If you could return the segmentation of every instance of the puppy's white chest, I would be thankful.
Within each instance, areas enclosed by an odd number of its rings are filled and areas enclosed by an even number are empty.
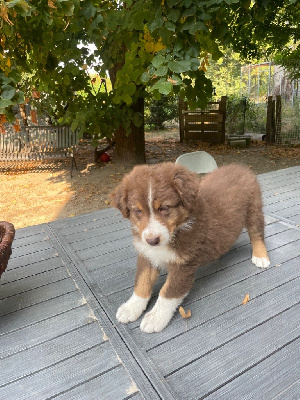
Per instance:
[[[151,246],[142,242],[142,241],[138,239],[134,239],[134,245],[137,251],[150,261],[153,266],[156,267],[165,268],[169,262],[178,262],[178,257],[175,251],[171,249],[167,246]]]

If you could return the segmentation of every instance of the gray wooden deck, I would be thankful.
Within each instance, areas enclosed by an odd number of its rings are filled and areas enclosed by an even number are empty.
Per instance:
[[[129,224],[115,210],[110,209],[50,223],[17,230],[8,270],[1,277],[0,296],[0,399],[14,400],[27,399],[94,399],[107,400],[130,399],[214,399],[300,400],[300,304],[300,166],[258,176],[263,189],[266,220],[266,241],[272,266],[264,271],[251,264],[251,251],[248,235],[243,232],[231,251],[219,260],[198,270],[194,288],[182,305],[192,311],[192,317],[184,321],[178,312],[163,332],[150,335],[140,332],[139,321],[126,326],[116,322],[115,313],[119,305],[129,297],[133,288],[136,256],[132,246]],[[152,306],[165,277],[161,276],[155,288]],[[247,292],[250,296],[249,304],[241,305]]]

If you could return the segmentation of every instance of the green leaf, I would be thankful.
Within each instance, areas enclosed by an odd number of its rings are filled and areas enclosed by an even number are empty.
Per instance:
[[[152,32],[157,29],[162,27],[164,23],[164,19],[162,15],[157,13],[153,21],[148,24],[148,29]]]
[[[117,87],[119,87],[124,84],[128,84],[129,83],[131,79],[130,79],[129,75],[123,73],[122,69],[121,71],[118,71],[117,76],[116,88]]]
[[[171,93],[173,88],[172,82],[166,81],[166,79],[160,79],[153,87],[152,89],[154,90],[158,90],[161,94],[167,95]]]
[[[190,70],[191,68],[191,60],[183,60],[181,61],[171,61],[168,63],[169,69],[175,73],[182,73]]]
[[[12,80],[11,78],[6,76],[4,73],[0,73],[0,82],[4,85],[5,85],[9,84]]]
[[[71,84],[71,81],[68,75],[65,75],[63,80],[64,84],[68,86],[69,85]]]
[[[176,28],[174,24],[172,22],[168,21],[165,22],[165,28],[166,26],[167,30],[174,32],[175,32]]]
[[[172,7],[177,4],[182,0],[167,0],[167,3],[170,8],[172,8]]]
[[[64,1],[60,3],[61,5],[62,10],[64,14],[68,16],[72,16],[74,12],[74,8],[75,8],[73,1]]]
[[[19,104],[21,104],[25,102],[24,92],[22,91],[17,91],[14,97],[14,100]]]
[[[165,57],[160,54],[159,54],[155,56],[152,61],[152,65],[156,68],[160,67],[165,61]]]
[[[181,16],[184,17],[194,16],[196,12],[196,5],[191,6],[193,7],[187,9],[183,12]]]
[[[200,19],[204,21],[206,20],[210,20],[212,19],[211,15],[207,14],[209,13],[202,12],[199,17]]]
[[[141,82],[145,84],[149,82],[150,78],[150,74],[149,76],[148,71],[145,71],[141,76],[140,78]]]
[[[191,5],[193,1],[194,0],[183,0],[183,5],[187,8],[189,8]]]
[[[26,16],[31,15],[31,13],[32,7],[28,4],[26,0],[14,0],[7,2],[6,5],[9,8],[13,8],[16,13],[21,15],[22,16]]]
[[[135,93],[136,89],[136,85],[132,82],[129,83],[129,84],[125,86],[123,90],[125,90],[123,91],[131,96]]]
[[[148,13],[149,14],[148,10],[146,10],[142,9],[135,13],[132,19],[134,27],[134,29],[138,30],[142,30],[144,27],[144,20],[147,20],[149,17]]]
[[[71,130],[74,131],[78,128],[78,122],[76,120],[72,120],[74,121],[71,123]]]
[[[122,100],[128,105],[132,104],[132,98],[128,93],[124,93],[122,96]]]
[[[157,70],[156,68],[155,75],[160,76],[164,76],[166,75],[168,71],[168,67],[164,65],[160,66]]]
[[[3,85],[1,89],[1,97],[5,99],[10,99],[15,95],[16,91],[17,90],[13,87],[9,85]]]
[[[0,99],[0,109],[3,108],[5,108],[9,106],[14,104],[11,100],[7,99]]]
[[[82,11],[81,11],[84,16],[88,19],[89,19],[95,16],[95,15],[97,11],[97,9],[90,3],[88,3],[86,7],[84,7]]]
[[[43,20],[45,21],[47,25],[51,25],[53,23],[53,19],[49,14],[45,13],[43,16]]]
[[[178,20],[180,16],[180,10],[178,9],[172,9],[168,12],[167,16],[168,20],[170,20],[174,22]]]
[[[143,123],[143,116],[138,113],[135,113],[133,117],[133,122],[136,127],[140,127]]]

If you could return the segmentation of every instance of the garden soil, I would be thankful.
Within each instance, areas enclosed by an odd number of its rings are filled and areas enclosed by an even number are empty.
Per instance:
[[[114,164],[113,159],[113,151],[109,152],[113,161],[107,163],[93,163],[94,151],[88,140],[82,140],[79,144],[76,158],[79,170],[74,170],[73,179],[70,174],[70,161],[40,162],[8,163],[0,162],[0,220],[11,222],[18,228],[44,223],[59,219],[71,217],[109,207],[109,193],[121,180],[124,175],[131,170],[133,166],[125,166]],[[300,165],[300,148],[285,148],[267,145],[261,141],[252,141],[250,147],[243,149],[233,148],[227,145],[211,146],[200,142],[180,143],[174,139],[153,139],[146,142],[146,151],[147,163],[151,164],[166,161],[174,162],[179,155],[188,152],[200,150],[205,150],[213,156],[219,166],[235,162],[248,165],[257,174],[268,172],[293,166]]]

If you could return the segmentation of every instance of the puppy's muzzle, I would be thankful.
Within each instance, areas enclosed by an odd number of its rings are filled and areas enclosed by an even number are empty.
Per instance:
[[[153,246],[157,246],[160,242],[160,237],[156,237],[152,238],[147,238],[146,241],[149,245]]]

